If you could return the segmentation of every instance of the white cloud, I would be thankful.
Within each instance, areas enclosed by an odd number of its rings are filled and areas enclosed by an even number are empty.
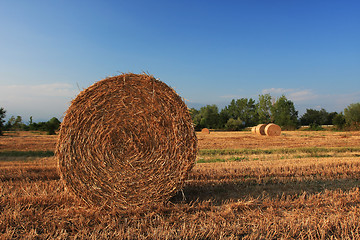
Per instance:
[[[312,90],[299,90],[297,91],[289,92],[288,98],[292,100],[292,101],[301,102],[306,101],[313,100],[318,98],[318,94],[317,96]]]
[[[353,103],[357,103],[360,102],[360,91],[357,91],[359,92],[355,92],[346,94],[334,94],[324,95],[322,98],[324,103],[323,105],[336,109],[341,109],[338,111],[342,111],[344,108]]]
[[[276,88],[275,88],[272,88],[268,89],[264,89],[262,90],[262,94],[274,94],[276,95],[281,94],[285,94],[285,93],[293,91],[293,89]]]
[[[269,93],[272,97],[277,97],[283,94],[296,105],[300,112],[305,112],[306,108],[319,109],[323,108],[329,112],[334,111],[340,112],[341,111],[350,104],[353,103],[360,102],[360,92],[356,92],[345,94],[322,94],[318,93],[313,90],[309,89],[293,89],[275,88],[263,89],[261,94],[265,94]]]
[[[35,121],[36,119],[45,120],[54,116],[62,118],[61,117],[68,107],[70,102],[80,91],[70,84],[64,83],[52,83],[54,84],[30,85],[0,85],[0,106],[5,108],[7,111],[7,117],[14,115],[18,115],[23,116],[23,119],[28,119],[28,117],[33,116]]]
[[[0,85],[0,93],[2,94],[11,93],[11,96],[15,95],[18,96],[33,96],[37,97],[42,96],[52,96],[67,97],[74,96],[77,92],[71,84],[63,83],[53,83],[53,84],[31,85]]]
[[[226,95],[220,96],[221,98],[228,99],[238,99],[243,98],[241,96],[237,95],[233,95],[229,94],[231,95]]]
[[[313,91],[309,89],[293,89],[275,88],[271,88],[269,89],[264,89],[262,90],[262,94],[269,94],[275,97],[279,97],[278,96],[283,94],[289,99],[293,101],[300,102],[305,102],[313,100],[319,97]]]

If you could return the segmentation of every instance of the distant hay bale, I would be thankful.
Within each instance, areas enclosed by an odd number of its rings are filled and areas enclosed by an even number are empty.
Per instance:
[[[175,194],[183,185],[188,173],[194,167],[197,151],[197,141],[193,126],[191,117],[185,104],[175,91],[162,82],[149,75],[130,73],[104,79],[94,84],[80,93],[72,102],[62,123],[56,148],[56,156],[58,160],[61,178],[69,189],[90,205],[101,206],[117,206],[124,209],[156,203],[165,201]]]
[[[268,136],[280,136],[281,132],[281,130],[280,126],[279,126],[275,124],[271,123],[272,124],[268,124],[265,128],[265,134]]]
[[[251,128],[251,132],[252,134],[256,134],[256,126],[255,126]]]
[[[265,135],[265,130],[266,124],[260,124],[256,126],[256,131],[255,129],[256,133],[256,134],[261,135]]]
[[[201,131],[201,133],[206,134],[210,134],[210,130],[207,128],[203,128]]]

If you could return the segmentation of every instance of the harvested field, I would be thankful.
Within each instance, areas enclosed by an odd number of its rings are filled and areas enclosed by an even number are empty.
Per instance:
[[[217,132],[213,131],[210,135],[202,135],[198,134],[199,148],[202,149],[241,149],[246,148],[253,149],[257,148],[264,149],[285,147],[286,148],[311,147],[342,147],[359,146],[360,140],[360,132],[340,132],[318,131],[319,132],[311,131],[282,131],[281,135],[279,136],[269,138],[265,136],[255,135],[245,131],[241,132]]]
[[[0,151],[45,151],[49,150],[54,151],[57,139],[57,135],[46,135],[46,133],[40,132],[13,131],[15,132],[5,132],[4,135],[0,137]]]
[[[197,132],[198,143],[200,149],[241,149],[245,148],[254,149],[264,149],[284,147],[287,148],[310,147],[344,147],[359,146],[360,138],[360,131],[349,132],[311,131],[282,131],[281,135],[271,138],[264,136],[253,135],[249,132],[245,131],[241,132],[220,132],[214,131],[210,134],[206,135]],[[19,132],[5,132],[4,136],[0,137],[0,151],[7,151],[11,150],[22,151],[45,151],[47,150],[54,151],[57,139],[57,136],[51,135],[47,135],[43,133]]]
[[[0,176],[0,238],[5,239],[112,239],[116,238],[135,239],[317,239],[360,239],[360,132],[284,132],[278,137],[255,136],[248,132],[213,132],[209,135],[198,134],[200,148],[198,162],[190,174],[183,190],[166,203],[131,210],[122,210],[113,205],[110,211],[97,207],[88,207],[64,189],[61,182],[54,157],[38,157],[34,154],[30,156],[11,154],[4,150],[16,150],[9,147],[9,141],[19,146],[27,146],[26,151],[41,151],[40,144],[31,145],[32,139],[41,139],[35,135],[20,133],[17,138],[19,145],[7,132],[5,137],[0,137],[0,143],[4,146],[0,152]],[[44,136],[43,141],[48,142],[54,136]]]

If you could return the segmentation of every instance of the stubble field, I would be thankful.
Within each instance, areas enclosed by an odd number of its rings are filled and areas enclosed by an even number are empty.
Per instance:
[[[183,191],[164,204],[126,211],[113,207],[109,210],[88,206],[66,191],[59,177],[56,161],[52,155],[56,141],[56,137],[27,132],[9,132],[0,138],[0,236],[4,239],[16,238],[21,239],[241,239],[360,239],[360,132],[300,131],[285,131],[278,137],[255,136],[248,132],[213,132],[208,135],[198,133],[199,149],[198,162],[190,174]]]

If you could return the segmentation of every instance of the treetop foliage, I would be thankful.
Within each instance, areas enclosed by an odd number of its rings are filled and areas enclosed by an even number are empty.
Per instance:
[[[354,104],[350,104],[347,108],[344,109],[344,116],[346,123],[347,124],[351,126],[352,128],[359,129],[360,127],[360,103],[352,103]]]
[[[255,126],[261,123],[274,123],[280,126],[281,128],[290,130],[295,129],[302,125],[310,126],[310,130],[317,130],[321,129],[321,125],[334,125],[336,129],[340,130],[344,129],[355,130],[360,130],[360,103],[353,103],[344,109],[344,113],[328,112],[324,109],[319,110],[311,109],[306,109],[306,112],[299,118],[293,102],[289,100],[283,95],[276,99],[269,94],[264,94],[259,96],[258,102],[251,98],[232,99],[229,105],[225,106],[220,112],[216,105],[209,105],[202,107],[198,110],[194,108],[189,109],[196,131],[203,128],[233,130],[240,130],[249,127]],[[21,116],[11,116],[5,125],[6,110],[0,106],[0,136],[4,131],[25,130],[35,130],[46,131],[50,134],[54,134],[60,127],[61,122],[55,117],[46,122],[42,122],[34,123],[31,116],[28,124],[24,124]]]
[[[258,116],[258,122],[264,123],[267,124],[271,122],[271,112],[272,102],[272,98],[270,94],[265,94],[263,95],[259,95],[259,99],[256,107]]]
[[[286,98],[283,94],[282,96],[277,99],[271,107],[271,118],[272,122],[278,125],[283,129],[295,129],[299,126],[298,117],[298,111],[295,110],[294,103]]]
[[[4,127],[3,123],[5,122],[4,118],[6,117],[6,113],[5,115],[6,111],[4,110],[5,109],[1,107],[0,110],[0,136],[3,135],[3,129]]]
[[[264,95],[259,95],[259,100],[257,103],[254,99],[242,98],[237,100],[233,99],[228,106],[225,107],[219,112],[216,105],[209,105],[202,107],[199,111],[195,109],[191,109],[190,112],[193,118],[195,127],[198,130],[205,127],[208,128],[213,128],[231,130],[239,130],[248,127],[254,126],[260,123],[268,123],[273,122],[285,128],[296,128],[298,125],[298,113],[295,109],[294,104],[284,96],[274,100],[268,93]]]
[[[303,125],[310,126],[310,130],[320,130],[322,125],[333,125],[340,130],[350,126],[358,126],[360,129],[360,103],[350,105],[344,110],[344,114],[335,112],[328,112],[324,109],[319,110],[311,109],[306,109],[306,111],[299,119],[298,112],[295,108],[294,103],[283,95],[278,98],[274,98],[269,94],[264,94],[259,96],[258,102],[251,98],[234,99],[220,111],[216,105],[209,105],[202,107],[199,111],[193,108],[189,110],[193,120],[196,131],[203,128],[233,130],[239,130],[262,123],[274,123],[278,125],[283,129],[293,130]]]
[[[30,117],[29,122],[29,124],[25,124],[23,121],[21,116],[11,116],[4,126],[3,122],[4,123],[5,123],[5,119],[4,121],[6,111],[2,108],[0,108],[0,132],[5,131],[20,131],[18,130],[27,131],[46,131],[49,135],[53,135],[59,129],[61,122],[55,117],[51,118],[49,121],[45,122],[41,122],[35,123],[32,121],[32,117]]]
[[[319,125],[329,125],[334,124],[333,121],[334,118],[337,114],[337,112],[328,113],[325,109],[318,110],[312,109],[306,109],[306,111],[302,116],[300,119],[301,125],[312,125],[310,124]]]

